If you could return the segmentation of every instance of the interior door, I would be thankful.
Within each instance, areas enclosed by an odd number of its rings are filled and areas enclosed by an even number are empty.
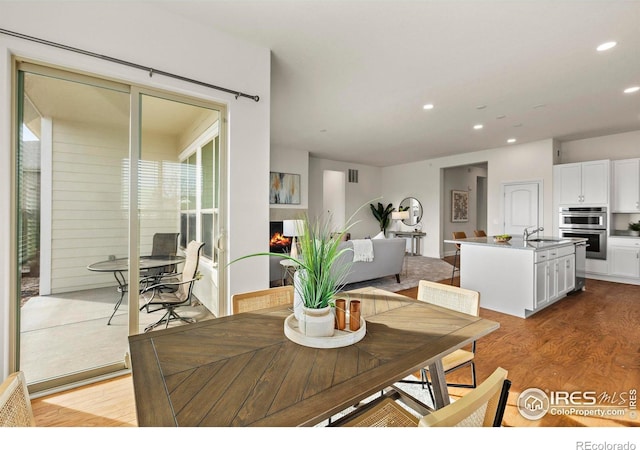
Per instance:
[[[504,233],[518,236],[523,234],[524,229],[529,227],[540,226],[541,221],[540,216],[541,207],[540,202],[540,195],[541,187],[539,182],[532,182],[530,183],[507,183],[503,184],[504,214]]]

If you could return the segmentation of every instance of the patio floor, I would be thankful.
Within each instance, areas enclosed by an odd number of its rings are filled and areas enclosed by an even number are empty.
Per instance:
[[[25,373],[28,383],[38,382],[88,369],[123,361],[128,348],[127,302],[126,298],[108,326],[107,322],[119,295],[113,287],[109,287],[47,296],[34,296],[21,307],[20,367]],[[196,301],[193,306],[176,309],[180,315],[200,321],[215,318],[208,309]],[[164,310],[151,313],[139,312],[139,328],[142,332],[146,326],[156,321],[162,317]],[[169,326],[178,326],[182,322],[175,321]]]

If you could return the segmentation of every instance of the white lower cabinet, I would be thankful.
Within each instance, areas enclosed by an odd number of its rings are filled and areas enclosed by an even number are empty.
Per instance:
[[[535,283],[535,297],[534,311],[559,298],[563,297],[575,287],[575,247],[570,245],[536,253],[535,258],[536,262],[534,271]]]
[[[610,238],[608,251],[609,263],[609,275],[632,278],[640,278],[640,239]]]
[[[480,292],[480,307],[522,318],[526,318],[564,297],[575,288],[575,247],[573,243],[534,249],[514,238],[509,245],[500,245],[463,243],[461,247],[461,287]]]

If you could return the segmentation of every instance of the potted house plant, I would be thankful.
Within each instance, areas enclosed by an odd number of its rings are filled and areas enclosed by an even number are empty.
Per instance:
[[[640,221],[639,221],[634,223],[633,221],[631,224],[630,222],[628,227],[632,236],[639,236],[640,234]]]
[[[339,248],[341,242],[344,235],[353,224],[346,226],[341,232],[333,232],[330,217],[326,217],[313,222],[305,214],[298,222],[298,244],[300,253],[298,257],[293,257],[277,253],[268,252],[251,254],[234,260],[230,264],[246,258],[257,256],[276,256],[288,259],[298,266],[294,276],[295,297],[294,304],[294,310],[299,323],[300,332],[309,336],[333,336],[335,319],[333,309],[335,296],[344,285],[344,281],[350,265],[346,264],[339,267],[334,267],[334,262],[345,252],[353,250],[349,248]],[[351,218],[347,223],[351,223]]]
[[[378,220],[381,232],[386,235],[386,229],[388,228],[391,214],[395,209],[390,202],[386,207],[382,203],[378,202],[376,207],[372,204],[369,205],[373,215]]]

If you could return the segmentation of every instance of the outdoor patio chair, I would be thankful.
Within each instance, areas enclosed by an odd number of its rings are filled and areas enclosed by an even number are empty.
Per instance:
[[[22,371],[11,373],[8,377],[0,386],[0,427],[22,427],[35,426],[35,421],[32,409],[28,390],[24,374]]]
[[[154,233],[151,256],[175,256],[177,253],[179,233]],[[173,265],[141,270],[140,277],[141,287],[143,288],[152,284],[156,284],[161,280],[163,276],[172,275],[177,276],[177,265]],[[164,288],[168,291],[175,291],[176,287],[172,286]],[[147,313],[155,311],[147,309]],[[144,305],[140,310],[145,309]],[[172,281],[178,281],[177,279]]]
[[[178,244],[178,237],[180,233],[154,233],[153,240],[152,251],[151,256],[174,256],[177,254]],[[177,266],[175,264],[158,268],[148,269],[143,273],[144,277],[149,277],[158,276],[169,273],[176,273]]]
[[[168,274],[159,278],[158,282],[143,288],[140,294],[140,298],[144,303],[141,308],[157,307],[153,310],[166,309],[166,312],[161,319],[145,328],[145,332],[150,331],[164,323],[166,328],[172,320],[179,320],[183,322],[190,323],[195,319],[181,317],[175,309],[181,306],[189,306],[192,301],[194,283],[200,278],[198,271],[198,267],[200,256],[204,243],[192,241],[187,246],[183,271],[179,274]]]

